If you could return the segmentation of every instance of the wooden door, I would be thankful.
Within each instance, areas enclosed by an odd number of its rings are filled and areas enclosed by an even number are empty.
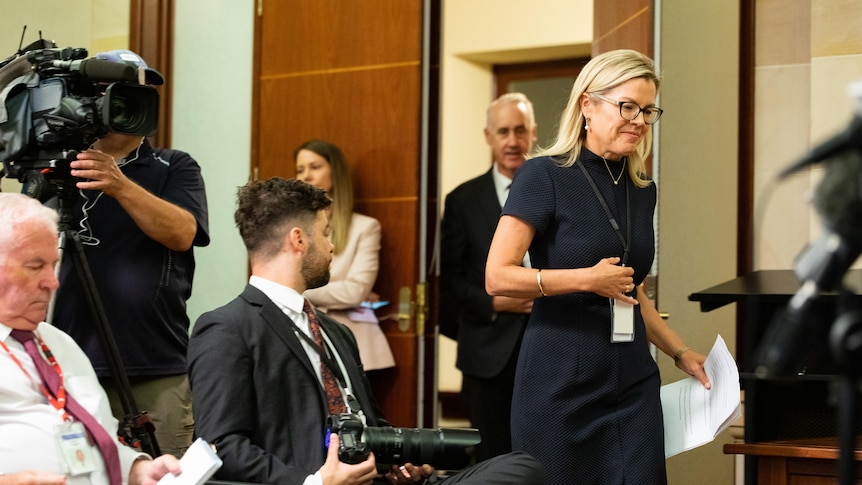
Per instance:
[[[423,356],[434,353],[433,343],[416,315],[424,316],[424,310],[416,305],[417,284],[421,282],[423,213],[422,188],[426,184],[421,162],[437,142],[423,143],[423,120],[432,119],[422,101],[430,68],[427,53],[423,56],[423,36],[428,30],[423,23],[426,0],[285,0],[259,3],[255,29],[255,47],[252,173],[261,179],[277,176],[294,177],[293,149],[310,138],[327,139],[342,148],[349,162],[355,187],[356,211],[379,219],[383,229],[380,270],[374,290],[391,304],[378,311],[378,316],[395,315],[380,321],[395,356],[396,368],[378,371],[373,380],[376,396],[388,419],[397,426],[419,426]],[[429,172],[436,173],[436,163],[432,163]],[[432,131],[428,139],[437,139]]]
[[[652,58],[654,57],[654,17],[655,13],[653,0],[594,0],[594,14],[593,23],[594,37],[591,51],[593,57],[605,52],[616,49],[634,49]],[[645,167],[647,174],[652,175],[652,155],[645,160]]]

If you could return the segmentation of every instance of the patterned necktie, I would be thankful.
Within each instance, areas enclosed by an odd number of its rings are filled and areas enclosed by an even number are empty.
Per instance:
[[[121,468],[116,440],[98,423],[94,417],[67,393],[65,400],[65,410],[85,427],[93,440],[99,448],[103,457],[110,480],[111,485],[122,485],[122,479]],[[60,387],[60,377],[55,369],[50,366],[43,358],[36,346],[33,331],[11,330],[11,336],[22,344],[34,363],[43,382],[56,398]]]
[[[337,380],[328,365],[321,359],[320,364],[320,368],[330,414],[338,414],[348,412],[342,396]],[[319,325],[314,310],[307,299],[304,302],[303,310],[307,316],[312,337],[319,349],[325,349]]]

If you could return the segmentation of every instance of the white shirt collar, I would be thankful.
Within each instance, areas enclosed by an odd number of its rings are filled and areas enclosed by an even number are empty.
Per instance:
[[[256,275],[252,275],[249,280],[249,284],[257,288],[275,303],[279,306],[285,308],[298,314],[303,314],[304,297],[293,289]]]
[[[0,341],[5,342],[10,335],[13,328],[12,328],[1,322],[0,323]],[[32,331],[38,336],[39,334],[39,329],[44,325],[51,325],[42,321],[37,328]]]
[[[501,207],[505,205],[505,202],[508,196],[508,189],[512,182],[510,178],[500,172],[498,164],[495,162],[493,166],[492,172],[496,193]]]

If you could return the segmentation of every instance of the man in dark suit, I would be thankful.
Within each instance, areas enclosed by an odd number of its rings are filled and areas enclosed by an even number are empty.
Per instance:
[[[511,451],[510,424],[511,403],[518,352],[525,325],[532,307],[532,299],[518,299],[488,295],[485,290],[485,263],[499,217],[515,172],[524,162],[536,139],[536,126],[531,102],[522,93],[508,93],[499,97],[489,106],[484,134],[493,156],[493,165],[489,171],[460,185],[446,197],[441,231],[441,327],[445,335],[458,339],[456,366],[462,371],[462,398],[472,425],[480,431],[483,442],[477,447],[476,458],[482,460]]]
[[[346,327],[314,310],[301,295],[304,290],[327,284],[333,247],[328,238],[329,229],[327,211],[331,201],[322,190],[293,179],[276,178],[250,183],[240,188],[235,219],[249,254],[252,275],[243,294],[224,306],[199,317],[189,344],[189,366],[197,434],[216,446],[224,465],[216,472],[217,479],[259,483],[296,484],[368,484],[378,477],[374,454],[360,464],[341,463],[337,456],[339,436],[331,435],[328,450],[325,441],[327,416],[348,411],[363,417],[368,426],[388,426],[375,403],[360,361],[356,340]],[[516,453],[477,465],[445,481],[449,483],[543,483],[543,468],[528,455]],[[393,467],[381,478],[391,483],[419,482],[433,475],[431,466],[407,464]]]

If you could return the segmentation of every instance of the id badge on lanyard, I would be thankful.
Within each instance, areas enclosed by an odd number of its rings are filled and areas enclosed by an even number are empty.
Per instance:
[[[611,315],[611,325],[612,329],[611,342],[615,343],[630,342],[634,341],[634,306],[625,302],[620,301],[610,298]]]
[[[66,466],[67,471],[70,475],[75,476],[91,473],[96,470],[97,466],[94,454],[94,448],[90,445],[88,435],[86,430],[82,423],[75,421],[71,421],[67,420],[56,427],[56,430],[60,453]]]
[[[88,433],[83,423],[72,420],[65,409],[65,389],[63,385],[63,373],[50,351],[42,340],[37,337],[39,342],[48,358],[49,362],[58,375],[59,383],[55,396],[41,380],[36,380],[4,343],[0,339],[0,346],[18,366],[24,374],[36,384],[47,400],[57,411],[61,419],[61,423],[55,426],[55,435],[58,445],[58,450],[69,475],[76,476],[90,473],[96,470],[98,466],[94,454],[94,449],[90,441]]]
[[[630,304],[611,298],[609,300],[611,319],[611,342],[616,343],[632,342],[634,338],[634,307]],[[628,182],[625,183],[626,199],[626,236],[624,237],[614,216],[589,173],[582,163],[578,161],[578,165],[589,183],[606,214],[610,224],[623,246],[623,256],[620,263],[624,267],[627,263],[631,240],[631,214],[629,209],[630,203]]]

